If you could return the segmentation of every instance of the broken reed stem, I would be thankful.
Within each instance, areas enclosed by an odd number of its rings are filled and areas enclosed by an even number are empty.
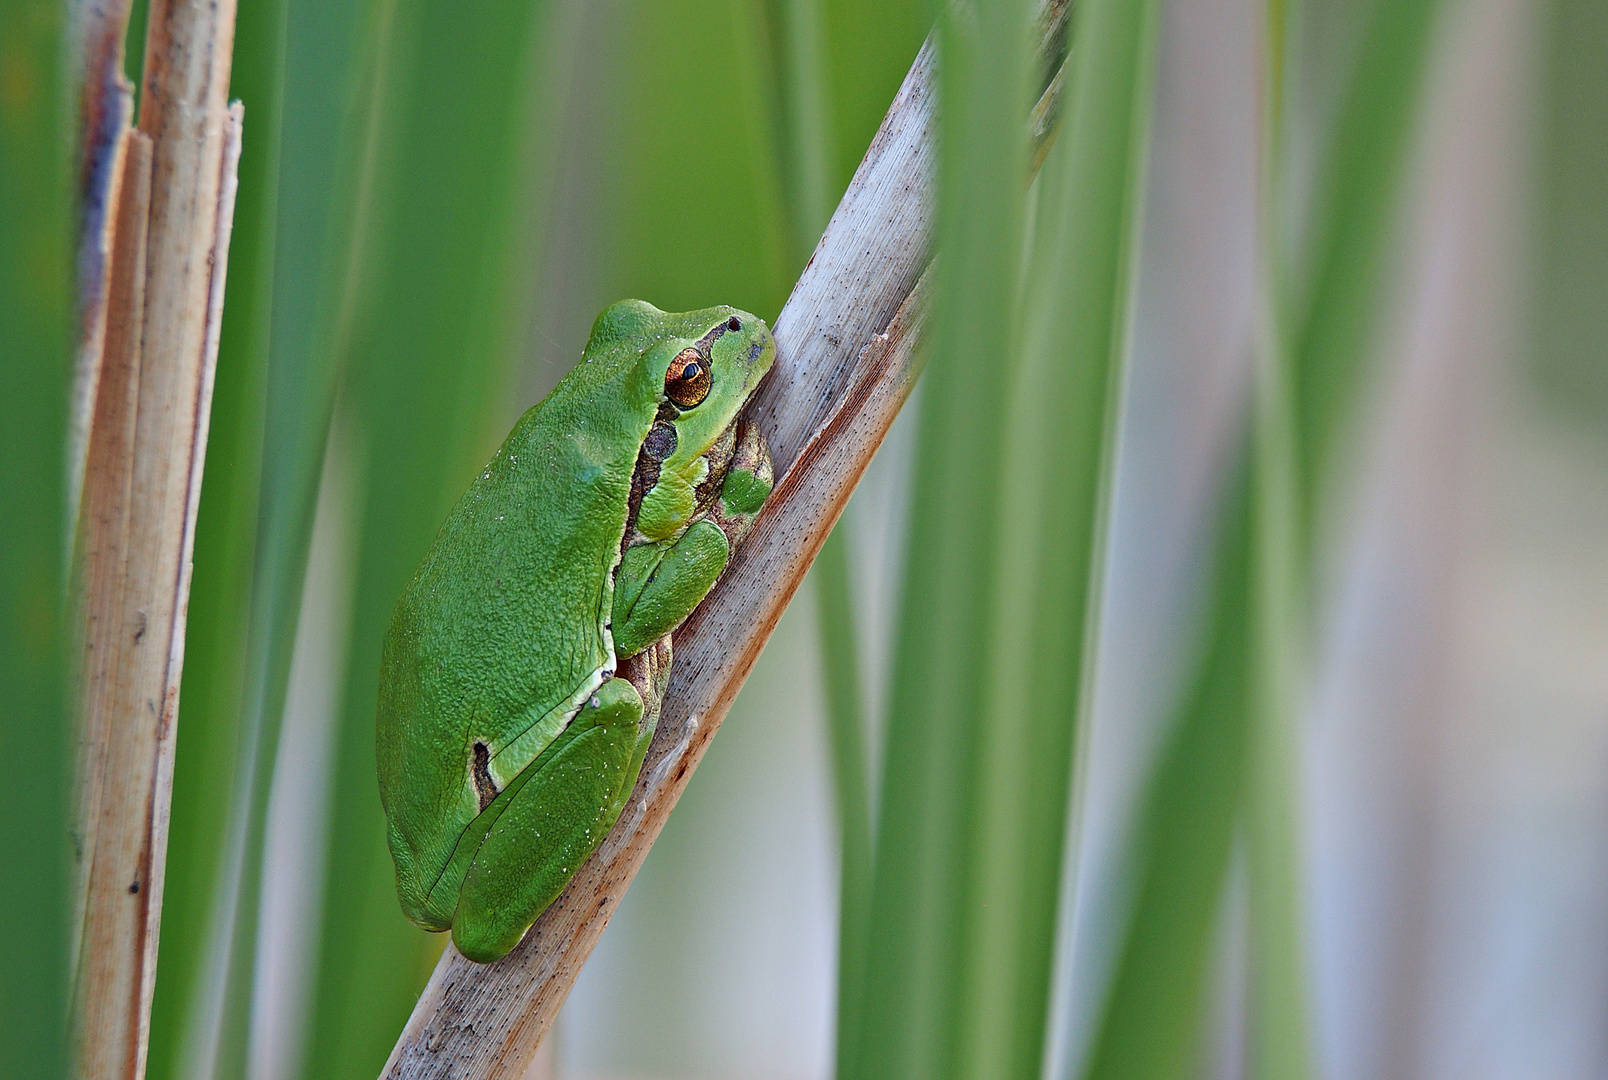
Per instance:
[[[914,384],[921,365],[920,339],[928,304],[927,283],[935,158],[934,55],[931,41],[921,50],[828,227],[774,327],[779,361],[756,395],[750,414],[766,434],[781,479],[716,587],[675,635],[675,659],[662,713],[637,785],[612,832],[512,952],[488,966],[466,961],[449,942],[382,1073],[383,1080],[516,1080],[523,1075],[590,954],[772,632]],[[1048,0],[1040,22],[1045,90],[1029,121],[1035,171],[1056,131],[1067,11],[1065,0]]]
[[[124,159],[131,132],[129,126],[133,113],[132,86],[124,73],[124,44],[129,14],[129,0],[106,0],[102,3],[73,5],[72,50],[79,63],[79,135],[81,140],[78,183],[80,234],[76,255],[75,310],[78,336],[68,430],[68,523],[76,525],[85,478],[91,426],[95,414],[107,328],[116,231],[120,228],[123,180],[129,174]]]
[[[73,1005],[75,1074],[97,1080],[134,1080],[143,1075],[157,953],[176,719],[193,540],[218,340],[241,135],[242,108],[226,106],[235,8],[231,0],[154,0],[151,7],[140,130],[117,133],[120,179],[111,185],[100,355],[83,364],[96,383],[78,393],[91,410],[75,559],[80,640],[77,877]]]

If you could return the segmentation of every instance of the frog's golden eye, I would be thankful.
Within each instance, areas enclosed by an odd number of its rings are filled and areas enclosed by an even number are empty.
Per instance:
[[[688,348],[683,350],[672,359],[665,377],[665,394],[674,404],[683,409],[691,408],[699,404],[707,395],[711,386],[711,377],[707,362],[695,348]]]

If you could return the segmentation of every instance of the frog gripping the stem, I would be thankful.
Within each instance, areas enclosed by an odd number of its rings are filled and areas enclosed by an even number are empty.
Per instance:
[[[639,301],[621,301],[599,315],[579,363],[517,425],[451,512],[395,607],[382,646],[377,728],[378,776],[403,911],[421,928],[448,931],[464,957],[485,963],[508,953],[607,835],[635,784],[658,718],[671,663],[673,633],[713,587],[768,496],[774,479],[769,450],[742,411],[776,358],[775,342],[762,320],[727,306],[674,315]]]

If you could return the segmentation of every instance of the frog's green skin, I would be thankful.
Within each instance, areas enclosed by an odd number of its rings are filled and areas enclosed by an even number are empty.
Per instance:
[[[379,782],[403,910],[417,925],[452,931],[457,948],[468,958],[488,962],[511,949],[613,825],[640,772],[670,665],[670,634],[708,592],[771,489],[771,461],[757,430],[737,417],[776,356],[771,334],[760,319],[728,307],[672,315],[638,301],[622,301],[600,314],[579,364],[524,416],[451,513],[394,610],[383,644],[377,730]],[[694,360],[710,375],[706,395],[686,409],[671,402],[671,390],[685,402],[695,396]]]

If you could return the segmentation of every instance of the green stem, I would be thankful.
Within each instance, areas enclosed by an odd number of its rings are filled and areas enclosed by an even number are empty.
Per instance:
[[[1132,846],[1136,863],[1136,894],[1132,914],[1088,1064],[1082,1075],[1088,1080],[1176,1080],[1201,1073],[1201,1040],[1210,970],[1211,946],[1234,844],[1244,786],[1250,732],[1252,621],[1246,603],[1252,580],[1251,454],[1245,447],[1236,456],[1220,504],[1223,514],[1208,542],[1210,591],[1203,652],[1150,778]]]
[[[1259,237],[1261,325],[1252,420],[1254,535],[1252,545],[1251,618],[1253,622],[1253,676],[1250,692],[1253,737],[1248,769],[1245,807],[1252,962],[1250,1051],[1256,1076],[1274,1080],[1303,1080],[1312,1072],[1305,935],[1302,931],[1300,801],[1297,789],[1300,691],[1307,657],[1302,602],[1307,571],[1302,564],[1300,472],[1294,422],[1291,361],[1275,284],[1285,278],[1276,229],[1284,182],[1280,169],[1293,33],[1299,22],[1299,2],[1268,0],[1264,35],[1265,65]]]
[[[72,312],[75,164],[72,148],[77,101],[67,102],[72,68],[63,44],[70,22],[68,5],[46,0],[0,4],[0,273],[0,508],[0,702],[0,815],[9,824],[0,843],[0,879],[13,884],[7,918],[16,928],[0,961],[0,1073],[49,1080],[65,1075],[72,875],[70,850],[72,726],[65,660],[74,638],[64,620],[64,554],[69,544],[67,484],[67,418],[74,340]]]
[[[996,607],[998,523],[1018,510],[1003,488],[1004,434],[1020,361],[1020,301],[1028,149],[1024,119],[1031,105],[1029,5],[1019,0],[981,0],[971,5],[943,5],[937,35],[942,124],[937,171],[935,298],[930,338],[932,353],[924,378],[900,624],[879,796],[866,977],[855,1060],[840,1063],[840,1080],[925,1080],[960,1075],[969,1052],[967,956],[982,911],[972,895],[973,801],[989,715]]]

